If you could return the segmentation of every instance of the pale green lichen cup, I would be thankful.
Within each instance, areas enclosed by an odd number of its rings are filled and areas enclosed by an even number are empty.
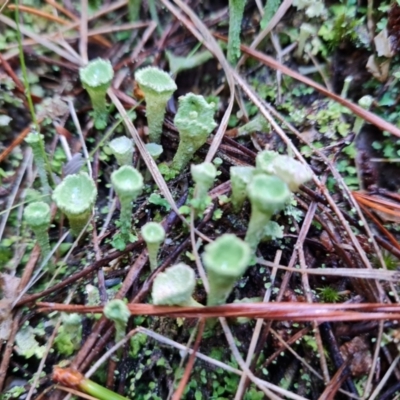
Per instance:
[[[205,246],[205,251],[202,257],[207,274],[210,288],[207,301],[207,306],[214,306],[224,304],[238,279],[240,279],[245,272],[249,264],[252,255],[250,246],[245,242],[232,234],[224,234],[212,243]]]
[[[178,111],[174,119],[174,123],[178,130],[180,140],[177,152],[173,159],[171,168],[177,172],[182,171],[192,158],[194,154],[207,140],[210,134],[217,125],[213,116],[215,111],[215,107],[214,103],[208,103],[202,96],[189,93],[179,98],[179,104]]]
[[[162,127],[167,103],[177,89],[177,87],[173,79],[166,72],[155,67],[150,66],[138,70],[135,74],[135,78],[141,90],[143,91],[146,102],[146,114],[148,122],[149,132],[149,141],[155,143],[160,143],[162,131]]]
[[[117,194],[121,204],[120,221],[120,226],[122,238],[125,243],[128,243],[131,229],[132,209],[132,203],[141,193],[143,186],[143,177],[140,172],[131,166],[126,165],[121,167],[116,171],[113,172],[111,176],[111,181],[114,189]]]
[[[154,281],[152,289],[152,297],[154,305],[177,306],[203,306],[195,301],[192,296],[196,283],[194,271],[190,267],[183,263],[180,263],[176,265],[168,268],[163,272],[158,274]]]
[[[309,167],[287,155],[282,155],[274,151],[265,150],[257,154],[256,159],[256,172],[261,171],[269,175],[275,175],[287,184],[292,193],[298,191],[299,186],[310,180],[312,177],[312,172]]]
[[[69,175],[55,188],[53,195],[53,199],[57,206],[67,217],[69,221],[72,233],[76,236],[78,236],[89,220],[92,214],[93,208],[97,195],[97,189],[93,180],[88,174],[84,173],[79,173],[81,174]]]
[[[255,175],[247,187],[247,194],[251,204],[251,215],[245,240],[250,246],[253,252],[255,252],[260,241],[263,236],[266,225],[274,214],[282,210],[290,200],[292,195],[286,183],[282,180],[275,176],[271,176],[263,174]]]
[[[115,138],[109,143],[109,147],[112,153],[115,157],[119,166],[128,165],[132,165],[132,158],[134,150],[134,146],[133,139],[129,139],[129,138],[125,136],[120,136],[122,137]]]
[[[153,272],[157,267],[157,257],[159,249],[165,238],[165,230],[163,226],[159,223],[155,222],[147,222],[141,229],[142,236],[147,246],[149,257],[150,267]]]
[[[98,58],[91,61],[84,67],[79,69],[80,79],[83,86],[87,91],[90,97],[94,112],[95,118],[95,127],[98,129],[104,129],[107,124],[108,112],[106,100],[106,93],[111,84],[114,74],[113,67],[109,60]]]

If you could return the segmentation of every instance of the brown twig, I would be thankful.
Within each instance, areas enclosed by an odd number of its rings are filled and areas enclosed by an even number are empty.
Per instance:
[[[190,376],[196,357],[196,352],[198,351],[203,334],[205,326],[205,320],[200,318],[198,329],[196,340],[194,344],[192,353],[191,353],[183,375],[178,387],[172,397],[172,400],[180,400],[183,395],[184,391],[189,380]]]
[[[20,309],[14,316],[11,331],[8,339],[5,345],[2,356],[1,360],[0,369],[0,392],[2,392],[3,387],[6,377],[8,367],[10,359],[13,349],[15,337],[17,332],[19,328],[19,323],[22,315],[22,311]]]

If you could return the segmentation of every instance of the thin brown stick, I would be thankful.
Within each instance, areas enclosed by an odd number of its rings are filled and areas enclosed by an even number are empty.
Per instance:
[[[20,309],[14,316],[11,330],[10,335],[7,342],[6,342],[4,351],[1,359],[0,370],[0,392],[2,392],[3,386],[7,375],[7,371],[9,364],[10,359],[13,349],[15,337],[19,327],[19,323],[21,318],[22,312]]]
[[[394,320],[400,318],[400,305],[396,304],[375,303],[355,304],[325,304],[281,302],[282,303],[267,303],[227,304],[222,306],[208,307],[190,307],[156,306],[148,304],[129,304],[127,305],[132,315],[146,315],[167,316],[175,318],[193,318],[238,317],[261,318],[276,320],[283,320],[310,321],[314,319],[321,322],[326,321],[352,321],[372,319],[379,320]],[[101,313],[104,307],[94,306],[69,305],[53,303],[38,303],[39,308],[37,312],[45,312],[58,311],[80,313]]]
[[[28,125],[13,141],[0,155],[0,163],[4,161],[13,150],[13,149],[21,144],[26,137],[31,131],[32,130],[31,125]],[[38,120],[38,124],[39,124],[43,121],[42,120]]]
[[[196,358],[196,354],[199,348],[202,338],[205,326],[205,319],[200,319],[196,340],[193,347],[193,351],[191,353],[182,378],[180,382],[178,387],[172,397],[172,400],[180,400],[183,395],[185,388],[190,377],[190,374],[193,368],[194,363]]]
[[[63,25],[67,25],[69,22],[62,18],[53,15],[38,9],[33,8],[28,6],[25,6],[20,4],[18,7],[20,12],[21,11],[26,12],[30,14],[38,16]],[[12,4],[9,4],[7,8],[11,10],[15,10],[16,6]]]

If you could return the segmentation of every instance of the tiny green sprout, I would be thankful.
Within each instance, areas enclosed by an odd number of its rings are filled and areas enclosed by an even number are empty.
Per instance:
[[[48,165],[44,145],[43,135],[35,132],[31,132],[25,139],[25,142],[28,143],[32,150],[34,158],[37,168],[42,187],[43,195],[49,196],[51,192],[46,169],[46,165]],[[49,197],[46,197],[46,200],[49,200]]]
[[[265,132],[269,133],[271,129],[269,122],[267,121],[263,115],[259,114],[255,116],[255,117],[245,124],[238,128],[237,137],[248,135],[255,132]]]
[[[180,140],[177,152],[174,157],[172,164],[172,169],[179,172],[184,169],[191,159],[196,151],[206,142],[208,137],[217,124],[215,122],[213,117],[215,108],[213,103],[207,103],[203,96],[190,93],[179,98],[179,104],[178,111],[173,121],[179,132]]]
[[[297,58],[301,58],[303,55],[306,43],[309,38],[317,33],[317,31],[315,27],[309,23],[303,22],[301,26],[300,25],[300,30],[298,39],[298,43],[295,55]]]
[[[61,319],[62,317],[62,324],[58,330],[57,335],[55,339],[55,344],[57,349],[59,353],[64,355],[69,356],[76,350],[78,349],[81,343],[82,331],[82,319],[80,315],[75,313],[69,314],[63,313]]]
[[[163,227],[160,223],[154,222],[147,222],[141,229],[142,236],[147,246],[149,257],[150,267],[153,272],[157,267],[157,257],[159,249],[165,238],[165,231]]]
[[[175,56],[172,52],[168,51],[166,53],[169,64],[170,71],[172,75],[176,76],[180,72],[186,70],[192,69],[199,66],[203,64],[213,57],[212,53],[207,50],[195,53],[194,55],[183,57]]]
[[[128,10],[130,22],[135,22],[139,20],[140,8],[142,1],[140,0],[128,0]]]
[[[369,110],[371,106],[373,103],[374,99],[373,97],[369,95],[365,95],[359,99],[358,104],[364,109]],[[356,116],[353,128],[354,135],[358,135],[361,130],[363,125],[364,125],[365,121],[364,119],[358,116]]]
[[[132,156],[134,151],[134,147],[133,140],[125,136],[121,136],[112,140],[109,144],[110,149],[113,154],[117,160],[117,162],[120,166],[127,165],[132,165]]]
[[[253,176],[254,171],[254,167],[250,166],[234,166],[230,168],[230,175],[231,187],[232,191],[231,198],[233,210],[236,213],[240,211],[247,196],[247,186],[250,182]]]
[[[341,299],[341,295],[339,291],[335,288],[331,286],[323,286],[325,287],[317,288],[319,295],[324,302],[329,303],[335,303]]]
[[[212,243],[207,245],[203,254],[203,260],[209,281],[210,289],[208,294],[207,305],[212,306],[220,305],[225,303],[235,284],[242,276],[245,272],[250,262],[251,256],[251,248],[247,243],[232,234],[224,234]]]
[[[125,244],[129,241],[131,228],[132,208],[132,203],[141,193],[143,186],[143,178],[139,171],[132,167],[127,165],[125,165],[112,173],[111,178],[112,185],[120,200],[121,205],[120,220],[121,237]]]
[[[246,0],[229,0],[229,33],[228,42],[227,59],[231,64],[235,64],[237,59],[240,57],[240,39],[241,25],[245,6]]]
[[[64,369],[56,366],[53,371],[52,379],[57,382],[65,386],[71,386],[75,389],[79,389],[81,392],[86,393],[92,397],[89,398],[94,398],[100,400],[128,400],[127,398],[120,395],[102,386],[87,378],[79,372],[71,368],[66,368]]]
[[[162,305],[171,306],[175,305],[180,306],[203,306],[195,301],[192,296],[196,284],[195,273],[189,266],[183,263],[180,263],[176,265],[168,268],[163,272],[157,275],[154,281],[152,291],[152,297],[154,305]]]
[[[308,181],[312,178],[312,173],[310,168],[302,163],[286,155],[282,155],[273,151],[265,150],[258,153],[256,159],[256,169],[264,173],[277,176],[287,184],[292,192],[298,191],[300,185]]]
[[[104,129],[107,124],[108,112],[106,100],[106,93],[111,84],[114,74],[113,68],[109,60],[105,60],[100,58],[91,61],[84,67],[79,69],[80,77],[83,86],[87,91],[90,97],[94,112],[94,121],[96,129]]]
[[[143,91],[146,102],[146,113],[149,129],[149,136],[150,142],[160,143],[161,139],[162,129],[166,106],[168,101],[176,90],[177,87],[174,81],[167,72],[161,70],[152,66],[139,69],[135,74],[135,78],[141,90]]]
[[[194,197],[191,204],[197,211],[202,212],[207,207],[208,203],[208,192],[212,185],[217,175],[217,171],[215,167],[212,163],[208,162],[204,162],[197,165],[191,164],[191,172],[192,178],[196,184],[195,186]]]
[[[126,327],[130,316],[130,312],[127,306],[123,300],[117,299],[113,299],[107,303],[104,307],[103,312],[107,319],[114,321],[116,333],[115,337],[115,341],[118,342],[124,338],[125,334]]]
[[[254,253],[260,241],[264,234],[265,227],[273,215],[283,209],[290,199],[291,197],[291,193],[286,183],[277,177],[261,174],[253,176],[254,177],[247,187],[247,193],[251,203],[251,215],[248,228],[246,235],[245,240],[250,246]]]
[[[92,177],[91,179],[87,173],[81,173],[79,174],[69,175],[55,188],[53,195],[53,199],[57,206],[67,217],[69,221],[72,233],[76,236],[78,236],[89,220],[92,214],[93,208],[97,195],[97,189]]]
[[[51,217],[50,208],[48,204],[41,201],[37,202],[34,202],[27,205],[24,210],[24,218],[29,227],[31,228],[35,235],[40,248],[42,253],[42,257],[46,258],[49,253],[50,255],[50,247],[48,231],[50,225],[50,221]]]
[[[354,78],[350,75],[345,78],[342,90],[340,96],[344,98],[347,98],[347,95],[351,84]]]

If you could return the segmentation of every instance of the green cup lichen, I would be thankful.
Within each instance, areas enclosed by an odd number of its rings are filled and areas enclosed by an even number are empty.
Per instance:
[[[208,294],[207,303],[208,306],[214,306],[224,304],[237,281],[242,277],[249,265],[252,255],[250,246],[245,242],[232,234],[224,234],[217,239],[212,243],[205,246],[205,250],[202,257],[207,274],[210,289]]]
[[[149,138],[150,142],[159,143],[161,142],[162,127],[167,103],[177,88],[175,83],[168,73],[155,67],[148,66],[139,70],[135,74],[135,78],[141,90],[143,91],[146,102],[146,114],[148,122],[149,132]]]
[[[192,296],[196,284],[195,273],[190,267],[183,263],[180,263],[176,265],[168,268],[163,272],[159,273],[155,278],[152,289],[152,297],[154,305],[177,306],[203,306],[195,301]]]
[[[78,236],[89,220],[92,214],[93,208],[97,195],[97,189],[92,177],[91,179],[87,173],[81,173],[79,174],[69,175],[55,188],[53,195],[53,199],[57,206],[67,217],[69,221],[72,233],[76,236]]]
[[[165,231],[163,227],[160,223],[154,222],[147,222],[141,229],[142,236],[147,246],[149,257],[150,267],[153,272],[157,267],[157,257],[159,249],[165,238]]]
[[[308,166],[286,155],[282,155],[274,151],[265,150],[257,154],[256,159],[256,171],[265,173],[269,175],[274,175],[278,177],[288,185],[289,189],[293,192],[298,191],[300,185],[308,181],[312,178],[312,171]]]
[[[266,225],[274,214],[282,210],[291,198],[291,193],[286,183],[277,177],[263,174],[255,175],[247,187],[247,191],[248,197],[251,203],[251,215],[245,240],[250,246],[253,252],[255,252],[260,241],[264,234]]]
[[[232,65],[236,63],[237,60],[240,56],[240,46],[241,42],[240,39],[241,25],[243,17],[246,0],[229,0],[229,31],[228,42],[227,59]]]
[[[90,97],[94,113],[94,124],[97,129],[103,129],[107,126],[108,112],[106,97],[106,93],[111,84],[114,74],[113,67],[109,60],[105,60],[100,58],[91,61],[84,67],[80,68],[79,72],[81,81],[83,86],[87,91]]]
[[[141,193],[143,186],[143,178],[139,171],[131,166],[125,165],[112,173],[111,178],[112,185],[120,200],[121,205],[120,220],[120,227],[122,240],[126,243],[129,241],[131,230],[132,208],[132,203]]]
[[[192,158],[194,154],[206,141],[212,131],[216,126],[213,116],[215,109],[214,104],[206,101],[203,96],[188,93],[188,94],[179,98],[179,105],[177,113],[174,119],[174,123],[178,130],[180,139],[178,149],[173,159],[171,168],[178,172],[182,171]]]
[[[107,319],[114,321],[116,333],[115,337],[115,341],[118,342],[124,338],[126,329],[127,323],[131,314],[127,306],[123,300],[117,299],[113,299],[107,303],[104,307],[103,312]]]
[[[203,212],[209,204],[210,200],[208,192],[212,186],[215,179],[217,175],[217,171],[213,163],[208,162],[204,162],[196,165],[194,164],[191,165],[191,172],[192,178],[195,183],[194,197],[191,202],[194,209],[198,212]]]
[[[125,136],[120,136],[122,137],[115,138],[109,143],[109,147],[112,153],[115,157],[119,166],[128,165],[132,165],[132,158],[134,150],[134,146],[133,139],[129,139],[129,138]]]

